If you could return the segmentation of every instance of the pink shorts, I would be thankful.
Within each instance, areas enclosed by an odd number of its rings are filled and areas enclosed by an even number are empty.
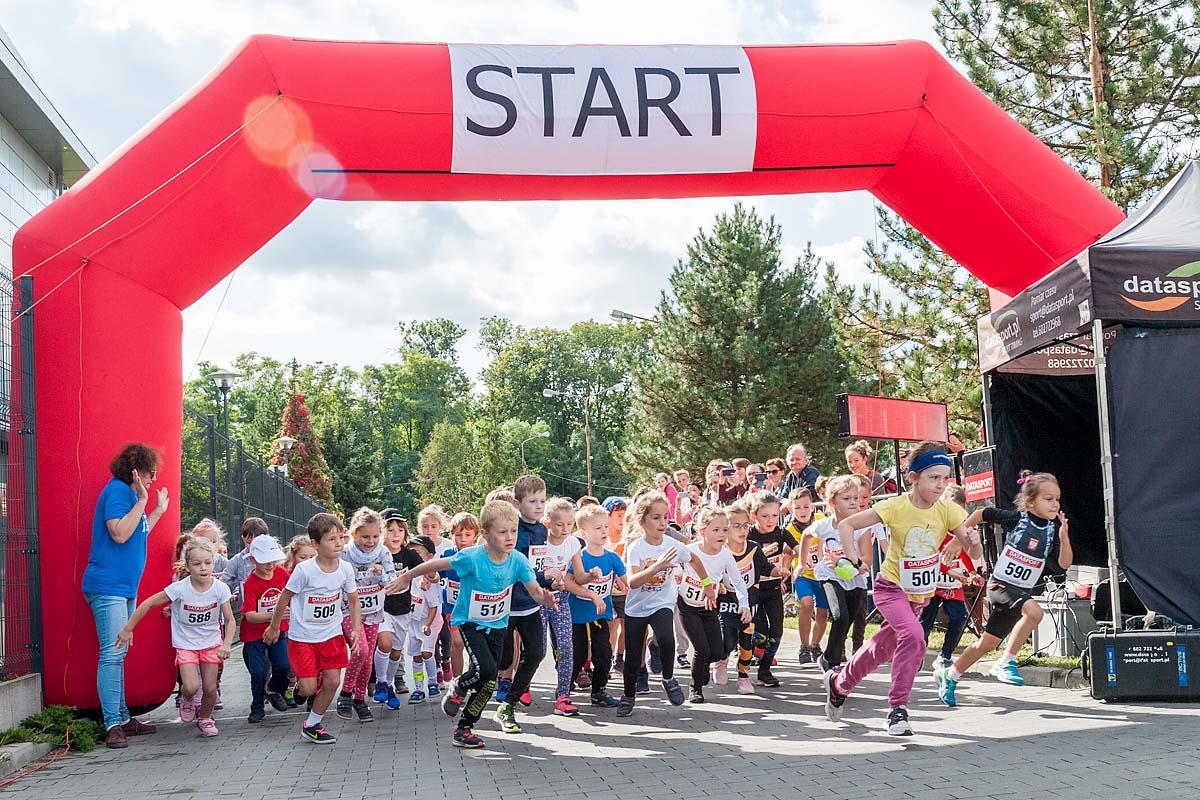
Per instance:
[[[202,650],[189,650],[176,648],[175,665],[191,664],[220,664],[224,660],[219,657],[218,653],[220,646],[219,644]]]

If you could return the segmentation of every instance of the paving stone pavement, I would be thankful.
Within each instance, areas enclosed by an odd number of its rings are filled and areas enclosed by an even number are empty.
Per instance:
[[[535,707],[518,716],[526,732],[513,737],[498,733],[489,712],[477,728],[488,748],[465,752],[450,745],[451,726],[434,703],[379,711],[373,724],[340,721],[330,710],[326,726],[340,737],[337,745],[317,747],[299,738],[300,713],[275,714],[253,727],[245,722],[248,689],[240,656],[236,651],[225,673],[224,710],[216,714],[221,733],[214,739],[200,739],[194,726],[180,724],[170,703],[145,718],[160,724],[157,735],[131,739],[128,750],[71,755],[2,791],[15,798],[77,798],[101,795],[126,800],[195,796],[244,800],[367,800],[371,798],[432,798],[592,800],[598,798],[670,800],[685,798],[788,800],[880,797],[937,799],[1070,797],[1081,799],[1200,798],[1200,705],[1105,705],[1080,692],[1045,688],[1016,689],[989,682],[963,682],[958,709],[947,709],[937,701],[928,672],[919,676],[910,709],[916,737],[894,739],[883,732],[887,673],[868,679],[849,701],[842,725],[824,720],[818,671],[795,665],[796,635],[788,630],[778,674],[784,685],[749,698],[735,694],[733,685],[710,688],[706,705],[670,707],[655,679],[630,718],[618,721],[613,710],[583,706],[578,718],[551,715],[552,671],[544,664],[535,684]]]

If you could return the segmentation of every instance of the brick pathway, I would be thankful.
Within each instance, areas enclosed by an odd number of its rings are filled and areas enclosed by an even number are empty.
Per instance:
[[[216,714],[222,735],[204,741],[166,706],[147,717],[161,725],[156,736],[131,739],[129,750],[73,755],[3,791],[20,799],[105,797],[142,800],[189,796],[262,800],[392,798],[551,799],[555,800],[725,798],[800,800],[804,798],[1017,798],[1068,797],[1081,799],[1200,798],[1200,705],[1103,705],[1080,692],[1031,688],[1014,690],[989,682],[963,682],[958,710],[937,703],[928,672],[919,677],[910,710],[917,736],[897,739],[882,733],[887,676],[868,680],[848,703],[844,725],[833,725],[823,718],[817,670],[796,668],[788,657],[776,672],[785,685],[750,698],[735,695],[732,684],[710,694],[708,705],[671,707],[659,689],[641,698],[633,717],[618,721],[612,711],[584,707],[580,718],[554,717],[545,698],[552,674],[544,665],[535,686],[536,706],[520,718],[526,733],[505,738],[486,715],[478,729],[489,745],[485,750],[462,751],[449,744],[450,725],[433,703],[380,712],[369,726],[326,717],[340,741],[332,747],[315,747],[299,738],[300,714],[269,714],[264,724],[248,726],[242,706],[249,694],[239,652],[226,672],[225,710]],[[795,652],[795,634],[788,630],[784,653]]]

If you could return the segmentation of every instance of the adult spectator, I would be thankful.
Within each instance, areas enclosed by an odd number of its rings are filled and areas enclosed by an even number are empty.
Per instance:
[[[768,460],[765,465],[765,471],[767,472],[766,489],[767,490],[780,496],[780,488],[784,479],[787,469],[786,465],[783,459],[777,457]]]
[[[677,499],[678,491],[671,483],[671,478],[664,471],[656,474],[655,479],[657,489],[665,495],[668,503],[668,513],[667,517],[669,522],[677,522]]]
[[[146,563],[148,536],[169,506],[168,489],[158,488],[155,509],[147,516],[148,487],[155,481],[160,460],[158,452],[146,444],[127,444],[108,466],[112,476],[99,495],[93,519],[91,548],[82,581],[82,590],[94,616],[99,644],[97,686],[106,732],[106,745],[110,748],[127,748],[127,737],[155,733],[155,727],[132,718],[127,707],[124,686],[124,665],[127,649],[116,645],[118,634],[135,610],[137,591]]]
[[[788,469],[777,494],[782,497],[789,497],[793,490],[802,487],[808,488],[811,495],[816,498],[815,484],[821,473],[809,461],[805,446],[798,443],[788,448],[786,458]]]
[[[691,483],[689,470],[684,469],[675,470],[673,475],[677,492],[676,503],[676,522],[682,526],[690,521],[694,512],[694,499],[690,496],[689,489]]]
[[[890,494],[896,491],[894,482],[876,471],[871,467],[872,449],[866,440],[859,440],[846,447],[845,454],[847,466],[853,474],[864,476],[870,480],[871,490],[872,495]]]
[[[748,490],[746,475],[750,463],[748,459],[742,458],[735,458],[731,462],[722,464],[721,475],[726,479],[719,490],[719,502],[722,506],[732,504],[742,497]]]

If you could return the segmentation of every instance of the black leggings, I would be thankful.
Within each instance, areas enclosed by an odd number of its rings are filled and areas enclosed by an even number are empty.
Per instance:
[[[757,609],[753,620],[756,633],[763,637],[764,656],[759,663],[759,673],[769,672],[772,660],[779,646],[783,632],[784,604],[778,581],[773,581],[757,592]]]
[[[514,651],[513,634],[519,634],[521,641],[521,657],[507,696],[515,700],[528,690],[535,673],[545,656],[545,645],[543,621],[540,613],[535,613],[523,616],[510,616],[499,667],[502,672],[512,666]]]
[[[592,677],[591,692],[593,696],[601,696],[607,686],[610,676],[612,657],[609,629],[609,620],[599,619],[588,623],[572,624],[573,654],[573,676],[578,677],[588,660],[590,647],[592,665]]]
[[[467,662],[463,673],[457,680],[455,691],[462,696],[468,695],[459,722],[459,727],[469,727],[478,722],[494,691],[498,669],[498,661],[504,646],[505,628],[494,629],[483,627],[471,622],[465,622],[459,629],[464,645]]]
[[[668,607],[656,611],[648,617],[637,617],[626,614],[625,621],[626,657],[623,669],[623,685],[624,697],[635,698],[638,672],[642,665],[642,656],[648,628],[652,628],[656,639],[663,654],[675,653],[674,626],[674,608]],[[669,680],[673,675],[674,659],[668,656],[662,659],[662,679]]]
[[[838,581],[825,580],[821,582],[828,602],[831,621],[827,643],[823,655],[832,667],[845,662],[845,639],[861,607],[865,609],[866,597],[866,590],[862,588],[845,589]]]
[[[724,641],[722,627],[717,611],[697,608],[680,601],[678,605],[679,618],[692,644],[694,651],[692,666],[692,685],[695,689],[709,684],[710,664],[721,659],[723,654],[727,657],[728,652],[724,648]]]

